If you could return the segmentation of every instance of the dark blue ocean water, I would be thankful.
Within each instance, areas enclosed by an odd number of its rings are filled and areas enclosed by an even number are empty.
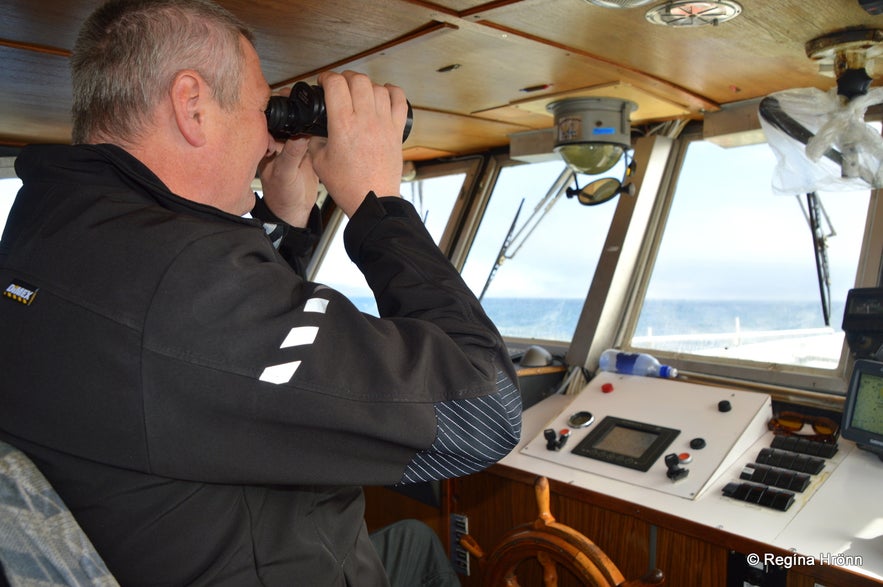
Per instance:
[[[651,333],[655,336],[744,332],[821,328],[825,326],[821,303],[816,301],[683,300],[646,300],[642,309],[635,335],[642,336]],[[570,341],[585,300],[579,299],[519,298],[485,298],[483,306],[502,333],[507,336]],[[830,326],[839,331],[843,315],[844,301],[832,303]],[[355,300],[362,310],[377,313],[372,299]]]

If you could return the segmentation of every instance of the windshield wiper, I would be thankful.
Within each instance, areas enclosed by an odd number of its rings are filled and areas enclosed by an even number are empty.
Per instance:
[[[536,205],[531,215],[519,229],[515,231],[520,213],[525,201],[523,197],[520,203],[509,229],[478,299],[482,300],[498,270],[505,260],[514,258],[530,236],[565,191],[566,187],[572,180],[574,173],[569,168],[565,168],[549,189],[546,194]],[[509,255],[509,250],[517,239],[518,241],[513,252]],[[522,234],[529,227],[527,232],[522,238]]]
[[[831,313],[830,274],[827,247],[827,237],[835,236],[836,233],[816,192],[806,193],[806,210],[798,197],[799,202],[812,232],[813,244],[822,309],[825,325],[830,326]],[[826,235],[822,223],[823,218],[829,231]]]

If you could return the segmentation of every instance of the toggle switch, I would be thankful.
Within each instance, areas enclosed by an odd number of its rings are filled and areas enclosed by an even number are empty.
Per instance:
[[[547,441],[546,448],[551,451],[559,451],[566,443],[571,433],[569,429],[563,429],[557,434],[554,429],[550,428],[544,430],[544,437]]]
[[[689,470],[680,466],[681,462],[680,456],[676,453],[671,453],[665,456],[664,461],[668,469],[666,475],[673,482],[683,479],[689,474]]]

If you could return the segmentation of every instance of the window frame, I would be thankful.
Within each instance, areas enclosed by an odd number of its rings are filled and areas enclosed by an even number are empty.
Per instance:
[[[439,248],[450,258],[462,227],[468,220],[467,216],[471,207],[472,195],[482,175],[484,157],[474,156],[439,161],[435,160],[426,163],[414,162],[415,176],[407,180],[403,178],[402,184],[410,182],[463,173],[465,174],[464,180],[439,243]],[[320,239],[306,271],[308,280],[315,280],[322,262],[345,218],[343,211],[335,206],[333,211],[329,214]]]
[[[16,156],[0,156],[0,179],[8,179],[17,177],[14,167]]]
[[[848,377],[854,361],[844,341],[838,368],[831,370],[788,365],[752,363],[731,359],[684,354],[656,349],[650,350],[632,345],[630,341],[638,322],[640,305],[647,291],[688,148],[693,141],[707,139],[699,132],[694,131],[683,134],[677,140],[673,155],[674,163],[669,180],[659,192],[645,238],[647,243],[641,248],[642,256],[635,270],[622,320],[614,338],[614,346],[636,352],[649,352],[661,360],[677,367],[681,373],[698,381],[735,383],[750,387],[761,388],[778,398],[789,402],[799,397],[803,402],[815,400],[826,407],[833,403],[840,403],[846,390]],[[883,199],[879,197],[880,189],[871,191],[860,259],[857,264],[855,287],[874,287],[879,283],[883,252]]]
[[[462,274],[486,215],[492,199],[496,191],[501,176],[507,169],[551,161],[557,162],[564,167],[564,162],[557,154],[551,153],[539,159],[529,161],[512,159],[507,152],[494,154],[488,161],[478,191],[472,199],[472,210],[468,216],[466,237],[458,242],[455,256],[457,269]],[[530,345],[540,345],[549,350],[556,356],[564,356],[572,342],[573,336],[568,340],[549,339],[538,336],[524,337],[501,333],[508,346],[517,352]],[[549,190],[556,190],[562,194],[569,183],[562,183],[562,175],[548,186]]]

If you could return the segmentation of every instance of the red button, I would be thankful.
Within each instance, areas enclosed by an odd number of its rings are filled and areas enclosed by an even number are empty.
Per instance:
[[[615,389],[614,388],[613,384],[608,382],[609,383],[604,383],[601,387],[601,391],[605,393],[609,393],[613,391]]]
[[[685,452],[680,454],[679,453],[678,458],[681,464],[686,464],[691,462],[692,461],[692,457],[690,453]]]

